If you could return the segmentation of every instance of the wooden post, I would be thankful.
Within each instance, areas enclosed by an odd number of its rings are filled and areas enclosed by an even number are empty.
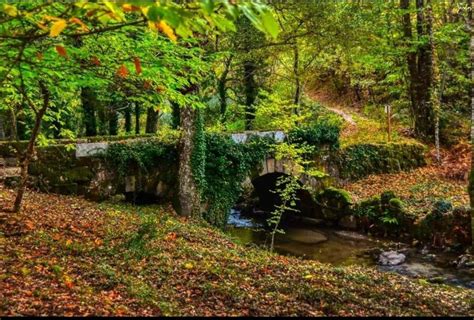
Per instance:
[[[392,141],[391,140],[391,107],[390,105],[386,105],[385,107],[385,111],[387,115],[387,132],[388,142]]]

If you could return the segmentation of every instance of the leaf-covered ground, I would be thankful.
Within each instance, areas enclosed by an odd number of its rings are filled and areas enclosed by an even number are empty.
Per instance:
[[[24,208],[16,223],[9,218],[1,224],[0,243],[0,315],[227,315],[474,315],[471,290],[421,283],[397,275],[378,272],[374,269],[357,267],[335,268],[328,265],[270,254],[261,250],[248,248],[235,244],[222,232],[177,218],[169,208],[151,206],[139,208],[115,203],[95,204],[78,197],[51,195],[28,192]],[[0,187],[0,204],[4,207],[12,202],[13,192]]]
[[[350,192],[356,202],[375,196],[379,196],[384,191],[391,190],[406,203],[408,210],[413,213],[422,215],[429,212],[432,208],[434,203],[439,200],[446,200],[451,202],[455,206],[469,206],[469,197],[467,191],[467,182],[463,179],[449,177],[456,171],[453,167],[459,164],[441,165],[443,166],[432,165],[424,167],[408,172],[403,172],[391,174],[382,174],[372,175],[368,177],[346,185],[343,187]]]

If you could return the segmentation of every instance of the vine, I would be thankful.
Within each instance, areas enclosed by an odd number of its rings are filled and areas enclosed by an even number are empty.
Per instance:
[[[193,146],[191,158],[191,163],[193,178],[197,186],[200,197],[202,201],[202,194],[206,187],[206,174],[205,170],[206,160],[206,137],[204,132],[204,128],[202,116],[200,110],[196,108],[195,112],[196,112],[195,128]]]
[[[270,149],[271,142],[264,138],[256,137],[251,138],[247,144],[239,144],[235,142],[228,136],[215,133],[208,133],[206,136],[206,162],[205,171],[206,183],[203,193],[203,199],[207,204],[207,209],[204,214],[204,218],[213,225],[220,227],[224,227],[231,209],[242,192],[242,183],[248,175],[252,168],[256,167],[265,157]]]
[[[109,145],[109,146],[103,155],[110,167],[115,169],[119,176],[123,177],[129,174],[131,169],[135,168],[138,170],[143,170],[146,174],[150,168],[156,167],[157,163],[162,162],[173,162],[177,161],[177,149],[175,144],[164,143],[156,139],[147,139],[138,141],[114,143]]]

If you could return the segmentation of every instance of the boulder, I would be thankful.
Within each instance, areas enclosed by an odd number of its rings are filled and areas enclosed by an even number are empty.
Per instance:
[[[382,252],[379,256],[378,262],[380,265],[387,266],[392,266],[399,265],[405,262],[406,258],[406,256],[402,253],[400,253],[396,251],[385,251],[387,252]]]

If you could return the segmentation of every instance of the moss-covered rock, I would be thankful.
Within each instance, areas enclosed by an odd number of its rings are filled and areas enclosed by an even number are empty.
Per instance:
[[[348,192],[344,190],[335,188],[334,187],[330,187],[323,190],[315,196],[315,200],[317,204],[321,207],[321,214],[323,219],[335,222],[339,220],[343,217],[352,214],[351,204],[352,206],[352,199]]]

